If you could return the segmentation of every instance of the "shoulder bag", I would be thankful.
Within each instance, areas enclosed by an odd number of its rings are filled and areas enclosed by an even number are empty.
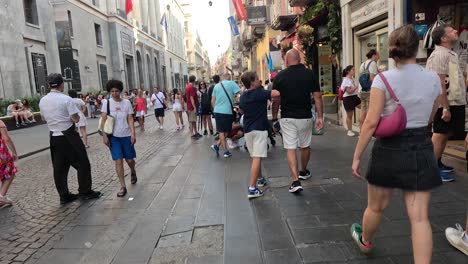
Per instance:
[[[103,131],[101,130],[102,120],[102,116],[99,120],[99,127],[98,131],[101,136],[103,132],[104,133],[108,135],[112,135],[113,133],[115,121],[114,117],[110,114],[110,97],[107,101],[107,117],[106,121],[104,125]]]
[[[378,74],[384,83],[393,100],[398,104],[394,112],[390,115],[381,117],[376,129],[374,132],[374,137],[382,138],[386,138],[396,136],[400,134],[405,128],[406,130],[407,118],[406,112],[405,110],[399,101],[393,90],[385,77],[382,73]]]
[[[167,108],[167,105],[163,102],[161,101],[157,94],[155,94],[155,96],[162,105],[164,110],[168,109]]]
[[[233,120],[235,120],[236,114],[234,113],[236,113],[233,106],[232,101],[225,88],[221,81],[220,83],[227,97],[230,104],[233,118]]]

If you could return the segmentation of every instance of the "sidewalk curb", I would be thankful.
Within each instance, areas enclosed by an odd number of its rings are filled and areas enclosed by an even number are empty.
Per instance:
[[[34,155],[47,150],[50,149],[50,145],[47,147],[45,147],[32,151],[18,156],[18,160]],[[96,131],[89,133],[86,135],[91,136],[97,134],[99,134],[98,133],[97,129]],[[148,114],[144,116],[146,117],[151,116],[155,114],[153,113],[154,114]],[[135,128],[138,127],[138,122],[135,122]]]

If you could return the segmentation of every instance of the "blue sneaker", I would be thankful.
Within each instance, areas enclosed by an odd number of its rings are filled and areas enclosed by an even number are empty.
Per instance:
[[[228,158],[232,156],[232,154],[228,151],[227,150],[224,154],[224,158]]]
[[[215,152],[217,157],[219,157],[219,147],[215,144],[214,143],[211,147],[211,149]]]
[[[440,176],[442,181],[445,182],[450,182],[455,180],[455,178],[451,175],[447,174],[446,172],[440,171]]]
[[[257,181],[257,185],[260,187],[265,187],[263,186],[267,185],[266,179],[263,177],[259,178]]]
[[[446,165],[444,164],[440,161],[438,163],[439,170],[446,173],[449,173],[454,171],[454,168]]]
[[[248,198],[251,199],[263,196],[263,192],[259,189],[256,186],[256,188],[252,190],[249,187],[248,194]]]

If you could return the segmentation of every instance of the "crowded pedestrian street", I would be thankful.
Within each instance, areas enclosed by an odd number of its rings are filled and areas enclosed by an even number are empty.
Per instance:
[[[119,186],[107,151],[98,135],[90,136],[88,154],[92,165],[93,186],[104,195],[99,199],[86,202],[77,201],[61,207],[54,189],[49,152],[44,151],[20,160],[17,164],[21,169],[9,193],[15,205],[0,210],[0,263],[100,263],[214,263],[411,263],[411,245],[409,225],[400,193],[396,193],[384,215],[383,222],[375,241],[375,250],[370,257],[361,255],[349,235],[349,225],[362,219],[362,211],[367,204],[366,183],[351,176],[350,161],[356,142],[345,135],[342,129],[327,123],[325,135],[312,137],[310,168],[313,177],[303,183],[304,191],[297,195],[289,194],[287,188],[290,182],[283,147],[269,147],[269,157],[263,164],[263,171],[268,183],[263,197],[250,201],[246,199],[245,187],[248,182],[249,158],[245,149],[234,149],[232,159],[216,158],[208,146],[214,140],[211,135],[193,142],[187,135],[188,131],[176,131],[173,116],[169,117],[167,129],[160,131],[153,116],[149,116],[146,132],[137,133],[138,140],[136,144],[139,182],[129,188],[127,197],[117,198],[115,193]],[[430,211],[434,235],[434,263],[466,263],[466,257],[451,247],[445,238],[444,232],[446,225],[464,222],[467,199],[468,174],[457,170],[457,181],[445,184],[433,192]],[[75,171],[70,171],[70,190],[76,190]],[[19,136],[13,140],[21,141]]]
[[[0,201],[0,264],[468,264],[468,15],[468,0],[41,0],[0,0]]]

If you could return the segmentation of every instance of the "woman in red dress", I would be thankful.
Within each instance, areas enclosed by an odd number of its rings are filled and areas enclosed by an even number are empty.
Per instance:
[[[14,163],[18,159],[15,146],[10,137],[7,130],[6,126],[3,121],[0,120],[0,180],[1,184],[0,193],[0,208],[7,205],[12,205],[12,201],[6,196],[6,194],[12,182],[15,175],[18,171]]]
[[[135,110],[136,116],[138,119],[139,124],[141,131],[144,131],[144,120],[147,110],[147,103],[142,90],[139,90],[138,93],[137,97],[136,97],[134,102],[135,106]]]

